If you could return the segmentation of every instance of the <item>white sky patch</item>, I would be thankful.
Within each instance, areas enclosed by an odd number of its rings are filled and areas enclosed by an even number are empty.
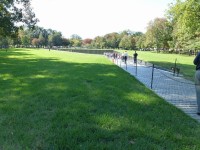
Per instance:
[[[77,34],[83,38],[93,38],[97,36],[102,36],[108,33],[114,32],[118,32],[129,29],[135,31],[145,32],[148,22],[158,17],[164,17],[165,10],[168,9],[168,4],[174,2],[174,0],[32,0],[32,6],[36,16],[40,21],[38,25],[47,29],[50,28],[62,32],[64,37],[69,38],[73,34]]]

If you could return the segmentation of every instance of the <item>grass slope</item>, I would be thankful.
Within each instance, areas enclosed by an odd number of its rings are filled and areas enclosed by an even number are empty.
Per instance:
[[[189,149],[200,149],[200,124],[195,121],[176,108],[167,103],[139,82],[133,77],[113,64],[103,56],[97,55],[89,55],[64,52],[43,50],[16,49],[12,49],[7,52],[0,51],[0,149],[6,150],[23,149],[115,149],[149,149]]]

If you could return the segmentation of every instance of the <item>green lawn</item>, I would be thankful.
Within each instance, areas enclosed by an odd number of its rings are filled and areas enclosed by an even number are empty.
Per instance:
[[[132,76],[115,65],[104,56],[97,55],[79,54],[66,52],[42,50],[16,49],[11,49],[7,52],[0,50],[0,149],[4,150],[39,149],[57,150],[76,149],[113,149],[150,150],[179,149],[183,150],[200,149],[200,123],[192,119],[181,111],[166,102],[140,83]]]
[[[167,69],[171,70],[171,67],[173,67],[175,63],[176,58],[177,59],[176,63],[178,68],[180,68],[180,73],[184,75],[185,78],[192,80],[194,79],[195,70],[195,66],[193,63],[194,57],[196,56],[190,56],[178,54],[174,54],[158,53],[154,51],[137,51],[138,55],[138,59],[149,62],[158,66],[163,67]],[[134,51],[128,51],[130,56],[133,56]],[[118,50],[119,52],[123,52],[124,51]]]

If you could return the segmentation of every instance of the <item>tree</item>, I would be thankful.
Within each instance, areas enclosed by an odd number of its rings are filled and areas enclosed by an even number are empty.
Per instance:
[[[25,4],[24,2],[24,6],[22,18],[22,22],[26,23],[25,24],[29,29],[34,28],[35,24],[39,21],[37,20],[39,19],[35,18],[35,14],[33,12],[31,7],[31,3],[30,2],[26,2]]]
[[[62,44],[62,36],[61,32],[58,32],[54,31],[54,33],[48,36],[49,45],[52,46],[61,46]]]
[[[129,36],[133,35],[135,33],[133,31],[129,30],[125,30],[121,32],[120,33],[120,34],[122,37],[126,35]]]
[[[70,41],[71,45],[71,46],[76,47],[81,47],[82,45],[82,39],[79,35],[75,34],[71,35]]]
[[[30,42],[30,38],[26,35],[24,36],[23,36],[21,40],[23,45],[26,47],[28,47],[30,44],[31,46]]]
[[[9,41],[8,40],[10,39],[0,36],[0,49],[3,48],[7,48],[9,44]]]
[[[200,5],[199,0],[184,0],[186,1],[177,0],[175,4],[170,5],[167,15],[173,26],[173,35],[172,33],[176,49],[177,48],[196,48],[196,46],[200,48],[199,42],[200,34]]]
[[[23,23],[28,23],[29,28],[30,27],[33,27],[36,23],[38,20],[34,18],[35,16],[31,9],[30,8],[30,0],[2,0],[0,4],[0,35],[6,37],[4,36],[9,36],[16,37],[19,26],[15,25],[20,22]],[[23,9],[18,7],[17,8],[17,4],[21,4],[23,7]],[[27,21],[30,19],[31,19],[31,21]],[[29,9],[29,13],[28,11]]]
[[[93,47],[97,48],[102,49],[106,47],[106,41],[104,37],[98,36],[96,37],[95,37],[91,44]]]
[[[90,46],[93,40],[89,38],[87,38],[82,41],[83,46],[88,47]]]
[[[65,38],[62,38],[62,45],[65,46],[69,46],[70,44],[70,43],[69,39]]]
[[[82,39],[79,35],[75,34],[73,34],[72,36],[71,34],[71,39],[73,39],[82,40]]]
[[[152,21],[150,21],[147,27],[146,38],[146,44],[148,47],[160,49],[164,49],[169,48],[168,40],[169,41],[173,40],[172,39],[172,26],[171,28],[170,24],[166,18],[156,18]]]
[[[21,41],[21,44],[26,47],[32,44],[30,43],[31,41],[31,35],[29,31],[30,30],[21,29],[20,31],[19,29],[18,35]]]
[[[118,48],[119,46],[120,38],[118,33],[114,32],[112,33],[106,34],[104,37],[106,41],[106,47],[109,48]]]
[[[39,47],[40,43],[40,40],[36,38],[33,38],[32,42],[30,43],[36,47]]]
[[[44,38],[42,33],[40,33],[38,40],[39,40],[39,44],[40,46],[44,46],[45,44],[45,38]]]
[[[140,49],[144,49],[146,47],[145,44],[145,37],[146,39],[145,34],[144,34],[140,36],[137,36],[136,39],[136,47]]]
[[[132,36],[125,35],[122,39],[119,44],[119,47],[126,50],[131,50],[135,49],[135,43],[136,45],[135,38]]]
[[[47,46],[48,44],[48,38],[49,34],[50,34],[52,33],[48,32],[49,28],[48,30],[41,27],[35,26],[34,29],[29,29],[30,34],[32,39],[35,38],[39,38],[41,42],[40,41],[40,45]]]

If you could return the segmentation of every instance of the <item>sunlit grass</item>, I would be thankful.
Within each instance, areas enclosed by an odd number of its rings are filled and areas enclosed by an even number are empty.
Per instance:
[[[51,51],[39,49],[11,49],[7,52],[0,50],[0,149],[64,149],[149,149],[200,149],[200,125],[181,111],[167,103],[139,82],[132,76],[116,66],[104,56],[98,55],[79,54],[67,52]]]
[[[174,67],[176,61],[176,65],[179,69],[180,67],[180,73],[186,78],[192,80],[194,79],[195,67],[195,66],[193,63],[194,57],[195,57],[194,55],[188,56],[189,55],[176,54],[162,53],[158,53],[154,51],[137,51],[138,55],[138,59],[148,62],[149,62],[158,66],[165,68],[169,70],[171,70],[171,67]],[[130,56],[133,56],[134,51],[128,51]],[[118,50],[119,52],[123,52],[122,50]]]

